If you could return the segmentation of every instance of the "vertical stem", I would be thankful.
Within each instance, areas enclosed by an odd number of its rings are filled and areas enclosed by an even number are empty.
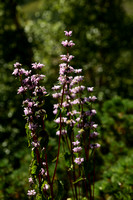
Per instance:
[[[54,173],[52,180],[52,184],[53,184],[56,172],[58,162],[60,149],[61,137],[61,123],[60,125],[60,133],[59,137],[58,150],[56,163]],[[61,119],[61,116],[60,117]]]
[[[94,151],[94,158],[93,163],[94,161],[93,168],[94,166],[93,177],[93,200],[94,200],[94,190],[95,178],[95,149]]]
[[[75,200],[75,196],[73,186],[71,178],[71,176],[68,171],[68,175],[70,183],[72,190],[73,197],[74,199],[72,200]]]
[[[46,151],[45,154],[46,168],[47,172],[48,180],[50,187],[52,199],[53,200],[54,197],[53,192],[53,186],[50,180],[49,172],[48,167],[47,155]]]
[[[53,186],[50,180],[49,172],[48,163],[47,157],[46,146],[45,149],[45,154],[46,168],[47,172],[48,182],[50,186],[51,193],[52,199],[53,200],[54,197],[53,192]],[[43,118],[43,115],[42,118],[42,124],[43,130],[45,130],[45,126]]]
[[[89,186],[90,196],[90,200],[92,200],[92,195],[91,186],[90,173],[88,175],[89,182]]]
[[[71,138],[71,149],[72,157],[73,171],[73,178],[75,182],[76,180],[75,167],[74,159],[73,155],[72,146],[72,141],[74,141],[74,135],[72,133]],[[76,200],[78,200],[77,193],[77,188],[75,184],[74,185],[75,193],[76,196]],[[73,139],[72,137],[73,135]]]
[[[79,200],[80,198],[80,181],[79,183]],[[80,165],[79,168],[79,178],[81,173],[80,172]]]
[[[75,182],[76,180],[75,167],[74,162],[73,161],[73,169],[74,167],[73,172],[73,176]],[[74,186],[75,190],[76,200],[78,200],[77,192],[77,188],[75,183]]]
[[[84,177],[84,182],[85,186],[86,196],[89,200],[88,195],[88,190],[86,181],[85,174]]]
[[[35,148],[36,158],[37,156],[37,162],[40,164],[41,161],[39,152],[38,148]],[[38,174],[39,186],[41,183],[41,174],[40,173]],[[36,141],[37,139],[36,135],[35,137],[34,135],[33,140]]]
[[[58,150],[56,163],[54,172],[52,180],[52,184],[53,184],[56,172],[58,162],[59,158],[60,147],[61,141],[61,137],[62,123],[61,121],[62,117],[61,111],[60,109],[60,132],[58,146]],[[61,101],[61,109],[62,109],[63,98],[64,94],[65,84],[63,85],[63,89]]]
[[[89,187],[90,199],[91,200],[92,200],[92,194],[91,185],[90,172],[88,174]],[[89,132],[89,145],[87,154],[87,158],[88,160],[87,161],[89,162],[89,156],[90,142],[90,130]]]
[[[86,139],[85,134],[84,132],[83,137],[84,145],[85,149],[86,161],[89,162],[89,156],[90,142],[90,127],[89,130],[89,140],[87,146],[86,143]],[[90,173],[88,173],[89,188],[90,198],[90,200],[92,200],[92,196],[91,183]],[[91,124],[91,117],[90,115],[90,119],[89,123]],[[82,114],[83,112],[83,105],[82,107]],[[92,109],[92,104],[91,107]],[[84,124],[83,125],[84,127]]]
[[[89,184],[90,198],[90,200],[92,200],[92,195],[91,184],[90,173],[88,174]],[[89,157],[90,143],[90,135],[91,127],[89,129],[89,135],[88,148],[88,160],[89,162]],[[91,126],[91,116],[90,115],[90,119],[89,122]],[[92,108],[92,104],[91,102],[91,106],[90,111]]]
[[[86,161],[89,162],[89,147],[87,151],[86,138],[85,131],[83,134],[83,139],[85,151]],[[89,173],[87,178],[89,181],[89,186],[90,200],[91,200],[91,184],[90,179],[90,175]],[[86,196],[88,199],[88,187],[87,189],[88,185],[85,179],[84,183],[85,183]],[[83,104],[81,104],[81,112],[83,116],[84,109],[83,108]],[[83,117],[83,122],[82,126],[84,127],[84,124],[85,122]],[[81,98],[81,93],[80,95],[80,100]]]

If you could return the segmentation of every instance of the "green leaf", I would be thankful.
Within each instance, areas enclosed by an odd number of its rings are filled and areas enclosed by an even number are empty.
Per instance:
[[[84,179],[86,178],[80,177],[74,182],[72,183],[75,184],[81,181],[86,180]]]
[[[40,194],[37,194],[36,199],[37,200],[42,200],[42,198]]]
[[[25,127],[28,141],[28,147],[30,147],[31,143],[30,139],[31,137],[31,131],[29,129],[28,123],[26,123]]]
[[[31,174],[36,174],[37,166],[35,165],[33,165],[31,169]]]
[[[43,189],[46,183],[47,184],[48,184],[46,180],[45,180],[42,185],[41,188],[42,193],[43,193]]]

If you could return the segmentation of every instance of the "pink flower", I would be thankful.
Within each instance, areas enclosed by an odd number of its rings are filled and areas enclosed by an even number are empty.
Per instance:
[[[35,130],[37,128],[37,124],[33,124],[31,121],[29,124],[29,129],[31,130]]]
[[[76,146],[80,144],[81,143],[77,140],[76,142],[72,142],[73,145]]]
[[[66,61],[68,60],[66,55],[60,55],[61,59],[61,60]]]
[[[77,134],[76,137],[78,139],[80,139],[81,134]]]
[[[85,76],[78,76],[74,77],[70,85],[71,88],[73,85],[78,83],[82,81],[84,77]]]
[[[82,147],[74,147],[73,150],[75,153],[80,152],[82,149]]]
[[[62,130],[61,133],[61,135],[64,135],[68,132],[66,130]],[[56,132],[56,135],[60,135],[60,130]]]
[[[81,157],[77,158],[74,160],[75,163],[79,165],[83,162],[84,162],[84,158],[79,158]]]
[[[93,131],[90,135],[91,138],[95,137],[99,135],[99,133],[94,131],[94,133]]]
[[[59,106],[59,104],[54,104],[54,109],[57,109]]]
[[[89,101],[92,102],[90,101],[94,102],[97,98],[94,96],[90,97],[92,96],[89,96]]]
[[[37,142],[33,142],[31,143],[33,147],[39,147],[40,145],[40,143],[36,141]]]
[[[31,74],[31,70],[27,71],[29,70],[25,70],[24,74],[26,75],[24,76],[29,76]]]
[[[40,69],[45,65],[38,63],[33,63],[32,66],[33,69]]]
[[[66,36],[72,36],[72,31],[64,31]]]
[[[40,171],[40,172],[42,176],[45,172],[45,171],[42,167]]]
[[[61,119],[61,123],[66,123],[67,119],[66,117],[62,117]],[[60,123],[60,117],[59,117],[55,120],[53,121],[58,124]]]
[[[75,45],[75,42],[74,44],[72,40],[71,39],[68,43],[68,47],[69,45],[71,47]]]
[[[97,113],[95,109],[91,109],[93,110],[87,111],[86,110],[85,115],[88,116],[92,116],[96,114]]]
[[[30,71],[26,71],[26,70],[22,68],[20,69],[19,70],[18,76],[19,75],[25,74],[26,76],[30,74]]]
[[[53,98],[58,98],[62,96],[62,94],[60,93],[54,93],[56,94],[52,94]]]
[[[19,71],[19,69],[17,68],[15,69],[14,70],[12,74],[12,75],[16,75],[14,76],[18,75]]]
[[[41,95],[46,95],[47,94],[46,90],[44,86],[36,86],[34,92],[32,93],[36,96],[40,94]]]
[[[35,190],[28,190],[27,196],[28,194],[28,196],[32,196],[36,195],[36,194]]]
[[[82,86],[78,86],[70,90],[72,93],[78,93],[84,90],[85,88],[85,86],[81,85]]]
[[[69,63],[74,57],[73,55],[69,55],[68,60]]]
[[[55,114],[56,115],[58,111],[56,108],[53,112],[53,114]]]
[[[52,87],[52,90],[59,90],[61,86],[57,85],[58,86],[54,85],[56,86]]]
[[[60,70],[60,75],[64,75],[66,68],[65,67],[61,67]]]
[[[61,69],[62,68],[63,68],[67,66],[67,64],[66,63],[62,63],[59,65]],[[66,55],[61,55],[64,56]]]
[[[66,101],[62,103],[63,108],[64,107],[68,107],[69,105]]]
[[[29,179],[29,183],[33,183],[33,180],[31,176]]]
[[[76,122],[72,119],[70,120],[68,120],[67,123],[68,124],[71,126],[73,126]]]
[[[46,162],[43,162],[42,165],[46,166]]]
[[[35,74],[37,75],[33,75],[32,74],[31,79],[32,84],[37,85],[38,85],[38,83],[41,79],[42,81],[45,76],[46,75],[43,75]]]
[[[82,69],[75,69],[74,72],[77,73],[81,73],[82,71]]]
[[[80,103],[79,99],[75,99],[75,100],[71,102],[71,106],[72,105],[80,104]]]
[[[78,122],[82,119],[79,117],[75,120]]]
[[[92,92],[94,88],[95,87],[89,87],[86,89],[90,92]]]
[[[64,41],[61,42],[61,43],[64,47],[68,46],[68,41],[66,40]]]
[[[17,94],[20,94],[26,91],[28,89],[26,87],[20,86],[18,90]]]
[[[84,102],[94,102],[97,98],[94,96],[91,97],[90,95],[87,99],[87,97],[84,98]]]
[[[75,45],[75,42],[74,44],[72,40],[69,41],[67,40],[63,41],[62,41],[61,45],[62,44],[65,48],[66,46],[71,47]]]
[[[49,185],[47,184],[45,184],[43,188],[43,190],[48,190],[49,189]]]
[[[19,66],[20,66],[22,65],[18,62],[17,61],[14,65],[15,69],[16,68]]]
[[[99,148],[101,145],[97,143],[93,144],[90,144],[90,148],[93,149]]]
[[[32,102],[28,102],[28,107],[32,108],[31,107],[35,104]]]
[[[74,72],[74,68],[73,67],[68,65],[68,67],[66,71],[68,73]]]
[[[61,59],[62,60],[68,62],[69,62],[75,57],[72,55],[67,54],[69,55],[60,55]]]
[[[24,108],[24,113],[26,116],[32,114],[32,112],[31,108]]]
[[[95,109],[92,109],[91,111],[91,115],[95,115],[97,113]]]
[[[98,126],[98,124],[91,124],[91,128],[97,128]]]

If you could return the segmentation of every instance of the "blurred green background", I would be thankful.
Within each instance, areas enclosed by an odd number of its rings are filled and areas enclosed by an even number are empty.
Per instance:
[[[45,64],[44,74],[46,74],[46,80],[45,84],[48,92],[57,80],[60,60],[60,55],[65,53],[60,41],[64,40],[64,30],[73,30],[73,34],[72,39],[76,44],[71,53],[75,56],[72,65],[78,68],[83,68],[83,72],[85,76],[85,86],[95,86],[95,94],[98,98],[98,102],[95,106],[98,112],[96,121],[99,125],[99,130],[100,134],[99,141],[101,145],[101,149],[97,151],[96,158],[96,172],[95,195],[96,200],[133,200],[133,150],[132,146],[133,142],[133,35],[133,0],[83,0],[21,0],[0,0],[0,200],[27,200],[27,195],[30,158],[30,152],[28,148],[25,130],[25,122],[23,118],[23,111],[21,105],[22,98],[16,94],[19,84],[16,79],[12,76],[13,64],[17,61],[31,69],[31,62],[39,62]],[[53,118],[52,113],[52,106],[53,100],[49,97],[46,107],[49,116],[47,120],[47,131],[54,136],[53,124],[50,120]],[[56,145],[55,140],[51,140],[51,147]]]

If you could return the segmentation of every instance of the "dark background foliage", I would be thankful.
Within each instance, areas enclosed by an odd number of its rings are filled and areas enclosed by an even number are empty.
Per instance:
[[[0,199],[4,200],[27,199],[28,181],[28,168],[30,161],[30,153],[27,146],[26,134],[24,129],[25,123],[23,116],[23,111],[21,105],[22,98],[17,95],[18,81],[12,77],[13,63],[18,61],[30,69],[32,62],[40,62],[46,65],[44,71],[47,77],[45,84],[48,92],[57,80],[58,74],[58,65],[60,61],[59,55],[65,53],[61,46],[61,42],[64,38],[63,30],[73,30],[73,39],[76,45],[72,50],[72,53],[75,57],[73,64],[76,68],[83,68],[83,72],[85,76],[85,82],[86,86],[94,86],[96,96],[98,96],[98,102],[95,106],[98,112],[97,119],[100,134],[99,141],[101,148],[97,153],[96,158],[97,169],[96,167],[96,199],[103,200],[132,200],[133,196],[132,190],[133,184],[133,174],[132,170],[133,164],[132,150],[133,136],[133,94],[132,90],[133,86],[133,63],[132,59],[133,51],[133,41],[132,37],[133,29],[133,2],[130,0],[116,0],[112,1],[104,0],[78,0],[80,1],[72,0],[67,1],[63,0],[48,0],[33,0],[1,0],[0,3],[0,139],[1,143],[0,148]],[[53,100],[49,97],[46,108],[49,115],[46,124],[47,130],[53,137],[55,134],[53,128],[52,117],[52,106]],[[55,139],[51,139],[50,145],[56,148]]]

